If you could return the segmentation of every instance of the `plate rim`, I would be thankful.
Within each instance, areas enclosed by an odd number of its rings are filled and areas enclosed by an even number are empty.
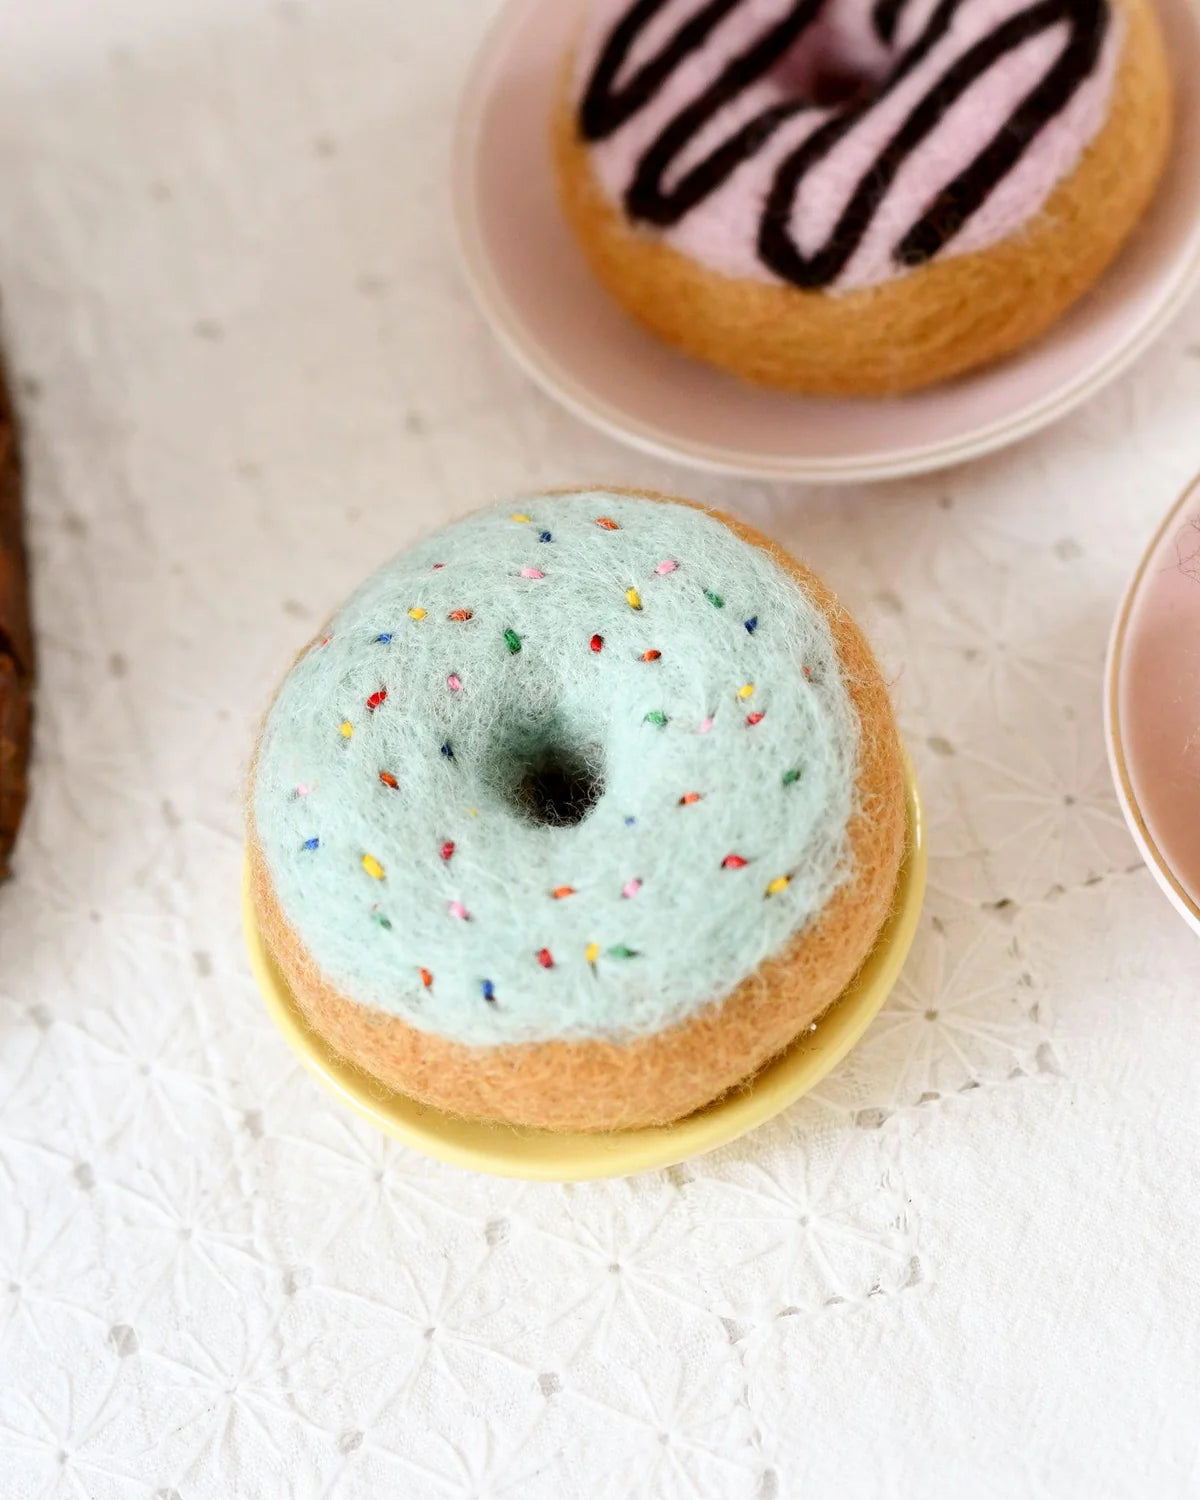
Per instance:
[[[592,1134],[539,1131],[493,1123],[466,1121],[426,1106],[382,1085],[341,1058],[307,1026],[265,947],[255,919],[249,859],[242,861],[241,904],[243,934],[250,965],[260,996],[283,1039],[322,1086],[373,1126],[429,1158],[493,1176],[545,1182],[565,1182],[629,1176],[674,1165],[732,1142],[780,1113],[822,1081],[858,1043],[896,985],[914,939],[924,900],[928,860],[922,803],[911,761],[904,753],[907,841],[891,912],[861,969],[830,1010],[852,1005],[834,1042],[814,1055],[805,1032],[756,1074],[752,1081],[685,1119],[660,1127]]]
[[[959,437],[908,448],[881,450],[864,457],[821,458],[752,456],[724,446],[677,439],[589,392],[530,334],[510,303],[485,251],[474,169],[488,83],[501,63],[508,32],[522,20],[555,0],[505,0],[473,57],[460,93],[452,146],[451,221],[459,265],[478,310],[504,351],[536,386],[585,424],[651,457],[680,463],[702,472],[776,482],[799,481],[845,484],[931,473],[989,454],[1030,436],[1070,413],[1127,370],[1169,326],[1200,282],[1200,213],[1194,220],[1182,251],[1148,316],[1103,359],[1029,405]],[[1190,13],[1200,49],[1200,0],[1178,0]],[[582,0],[557,0],[580,9]]]
[[[1183,917],[1196,931],[1200,933],[1200,902],[1183,886],[1155,841],[1136,797],[1121,731],[1119,704],[1120,677],[1130,616],[1153,555],[1188,503],[1200,495],[1200,477],[1199,473],[1188,482],[1161,520],[1146,545],[1133,574],[1123,591],[1110,634],[1104,673],[1104,715],[1109,766],[1121,811],[1145,862],[1159,884]]]

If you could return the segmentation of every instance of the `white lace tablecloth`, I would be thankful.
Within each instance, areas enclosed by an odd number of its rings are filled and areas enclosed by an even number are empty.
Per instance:
[[[25,424],[41,668],[33,797],[13,882],[0,890],[0,1490],[5,1498],[256,1500],[260,1497],[726,1500],[1185,1497],[1200,1495],[1200,948],[1141,867],[1109,789],[1100,716],[1101,659],[1116,599],[1143,540],[1200,460],[1200,307],[1088,409],[1008,453],[929,479],[851,490],[774,489],[700,477],[624,451],[557,410],[507,364],[472,309],[452,255],[446,174],[456,88],[493,5],[487,0],[5,0],[0,7],[0,268],[6,341]],[[684,491],[743,513],[815,564],[866,623],[889,669],[930,812],[931,885],[921,933],[899,989],[858,1050],[818,1092],[748,1139],[688,1166],[627,1181],[554,1188],[491,1180],[435,1165],[373,1133],[317,1089],[272,1030],[249,977],[239,932],[240,789],[256,716],[296,647],[365,571],[430,527],[501,493],[599,478]]]

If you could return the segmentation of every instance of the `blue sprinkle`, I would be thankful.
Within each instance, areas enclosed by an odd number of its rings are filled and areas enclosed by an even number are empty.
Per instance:
[[[630,815],[625,817],[624,822],[626,827],[634,826],[636,820],[634,816]]]
[[[319,847],[319,837],[313,836],[306,840],[303,845],[303,848],[310,851],[315,850]]]
[[[449,742],[444,742],[440,747],[442,755],[448,759],[453,759],[454,757],[452,746]]]
[[[484,979],[481,985],[482,994],[485,1001],[494,1002],[495,996],[495,992],[493,982],[489,979]]]
[[[757,616],[753,616],[743,622],[746,630],[749,634],[753,634],[757,627],[758,623]]]
[[[552,541],[552,535],[548,530],[540,532],[538,540],[542,543],[548,543]]]
[[[393,636],[391,632],[380,633],[376,638],[377,643],[386,644],[391,643]]]

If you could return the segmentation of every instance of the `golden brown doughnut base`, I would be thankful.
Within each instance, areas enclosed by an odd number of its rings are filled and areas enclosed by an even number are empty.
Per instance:
[[[1108,119],[1071,174],[1020,233],[984,250],[943,258],[882,285],[834,294],[720,275],[629,224],[601,188],[592,171],[587,148],[578,138],[567,75],[556,114],[554,140],[562,202],[594,272],[618,302],[651,331],[682,351],[753,382],[810,394],[873,395],[903,392],[944,380],[1000,358],[1040,336],[1096,281],[1128,238],[1151,199],[1165,163],[1170,134],[1172,89],[1159,27],[1148,0],[1113,0],[1125,20],[1125,37]]]
[[[528,1043],[489,1048],[469,1047],[414,1028],[395,1017],[351,1001],[322,975],[280,909],[251,820],[248,841],[255,909],[262,937],[310,1026],[336,1051],[391,1088],[453,1114],[563,1131],[604,1131],[664,1123],[690,1113],[748,1078],[829,1007],[865,960],[891,907],[906,836],[906,808],[900,745],[887,690],[869,647],[857,627],[822,582],[763,535],[735,520],[712,511],[741,539],[765,549],[783,569],[795,576],[830,621],[847,686],[861,725],[858,809],[849,829],[853,875],[787,951],[769,960],[725,999],[678,1026],[622,1045],[601,1041]]]

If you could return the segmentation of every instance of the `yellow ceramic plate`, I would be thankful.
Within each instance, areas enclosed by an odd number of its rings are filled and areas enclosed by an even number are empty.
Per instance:
[[[674,1164],[732,1141],[782,1111],[826,1076],[861,1037],[891,991],[911,945],[923,899],[926,870],[921,808],[911,765],[907,767],[908,849],[899,877],[894,908],[870,956],[851,985],[818,1024],[743,1087],[679,1122],[661,1127],[597,1134],[556,1133],[466,1120],[423,1105],[370,1079],[366,1074],[338,1057],[307,1025],[258,933],[246,866],[242,897],[244,931],[253,972],[273,1019],[302,1062],[337,1097],[378,1128],[435,1159],[495,1175],[535,1180],[564,1181],[623,1176]]]

